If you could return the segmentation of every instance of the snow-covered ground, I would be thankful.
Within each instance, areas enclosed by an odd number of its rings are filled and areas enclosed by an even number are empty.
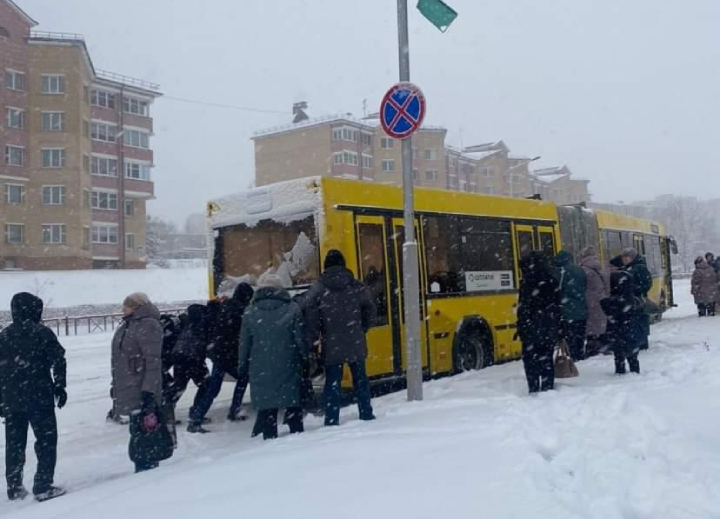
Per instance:
[[[205,267],[174,269],[61,271],[0,271],[0,311],[9,310],[11,297],[17,292],[26,291],[42,297],[47,307],[62,308],[82,306],[120,304],[127,294],[137,291],[147,292],[153,301],[166,303],[206,299],[208,295],[208,273]]]
[[[61,433],[57,481],[70,489],[70,495],[46,504],[0,502],[0,514],[19,519],[165,517],[324,517],[503,518],[691,519],[720,517],[720,380],[720,318],[697,319],[684,281],[676,286],[681,305],[653,329],[651,350],[641,356],[642,376],[614,377],[612,357],[595,358],[580,364],[580,378],[559,382],[557,391],[534,398],[527,396],[521,362],[425,384],[425,401],[409,404],[401,393],[375,399],[377,422],[360,423],[355,408],[344,409],[342,427],[325,430],[318,418],[308,418],[306,434],[267,442],[250,438],[251,423],[234,424],[223,421],[229,399],[230,383],[212,412],[212,434],[198,436],[180,432],[177,455],[155,471],[135,476],[127,456],[127,433],[124,427],[103,422],[108,407],[109,339],[108,335],[73,338],[68,344],[70,403],[59,415]],[[35,466],[31,447],[25,481],[30,485]],[[185,418],[188,394],[178,415]]]

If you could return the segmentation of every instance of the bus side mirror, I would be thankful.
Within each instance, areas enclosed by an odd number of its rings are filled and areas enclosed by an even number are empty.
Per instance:
[[[675,255],[679,254],[679,252],[677,244],[674,238],[671,237],[667,240],[669,240],[669,244],[670,250],[673,255]]]

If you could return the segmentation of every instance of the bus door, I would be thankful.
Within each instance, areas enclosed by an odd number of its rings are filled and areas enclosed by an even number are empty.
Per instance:
[[[395,373],[395,358],[393,326],[390,291],[391,284],[387,243],[388,235],[384,217],[357,215],[356,220],[356,227],[358,270],[359,277],[369,288],[376,310],[370,329],[367,335],[368,351],[367,368],[369,376],[385,375]]]
[[[550,257],[554,257],[558,251],[556,246],[555,239],[554,228],[551,226],[538,226],[539,248],[542,251]]]
[[[405,320],[404,312],[403,273],[403,246],[405,238],[404,220],[397,218],[392,219],[393,226],[394,248],[396,261],[395,284],[398,291],[398,310],[400,329],[400,339],[402,366],[404,372],[407,366],[406,359]],[[420,230],[416,220],[416,238],[418,242],[418,261],[420,276],[420,341],[422,364],[423,368],[428,367],[427,313],[426,292],[424,288],[426,284],[426,271],[420,238]]]
[[[537,243],[533,227],[530,225],[516,225],[515,229],[517,244],[518,258],[521,259],[527,256],[532,251],[537,249]]]

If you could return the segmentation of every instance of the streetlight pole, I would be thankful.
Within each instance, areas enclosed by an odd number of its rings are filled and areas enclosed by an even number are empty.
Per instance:
[[[402,140],[402,158],[405,241],[403,245],[403,270],[405,333],[406,349],[407,397],[409,401],[423,400],[421,351],[420,346],[420,314],[418,248],[415,233],[414,198],[413,159],[412,138],[408,137]],[[397,0],[399,59],[399,78],[402,83],[410,81],[408,14],[407,0]]]

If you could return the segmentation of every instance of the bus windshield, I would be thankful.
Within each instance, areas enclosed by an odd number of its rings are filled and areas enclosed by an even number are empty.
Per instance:
[[[264,220],[252,226],[243,224],[221,228],[216,239],[216,271],[220,274],[218,294],[225,295],[231,293],[239,282],[246,282],[255,285],[264,273],[274,273],[280,277],[287,288],[314,283],[319,275],[319,253],[317,239],[317,233],[313,215],[302,219],[286,223],[270,220]]]

